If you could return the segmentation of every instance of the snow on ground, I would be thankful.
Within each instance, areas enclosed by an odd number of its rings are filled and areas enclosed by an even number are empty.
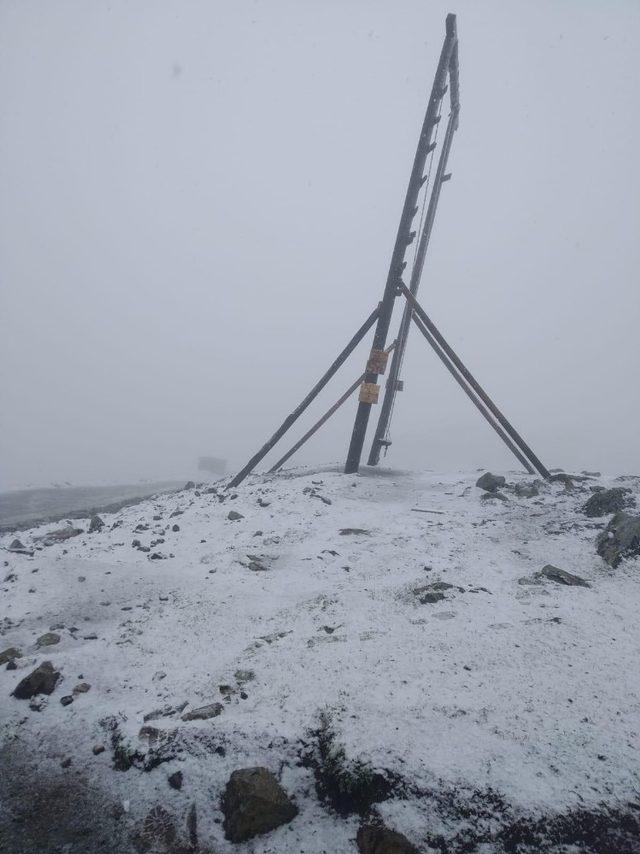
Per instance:
[[[580,512],[594,480],[567,491],[561,482],[543,486],[539,497],[484,501],[474,484],[479,473],[436,474],[382,470],[349,477],[329,468],[252,477],[233,493],[183,490],[104,516],[105,529],[35,551],[33,557],[5,553],[0,652],[11,645],[23,651],[17,670],[0,669],[0,758],[7,773],[96,788],[119,809],[118,820],[128,833],[156,803],[181,816],[196,802],[200,840],[217,852],[356,852],[357,817],[342,818],[318,802],[312,769],[299,758],[325,712],[347,757],[410,782],[413,792],[379,804],[378,813],[420,847],[429,833],[448,833],[419,790],[493,790],[517,809],[535,814],[626,803],[638,796],[640,558],[611,569],[595,553],[594,538],[607,519],[589,519]],[[218,799],[233,769],[264,764],[276,773],[301,810],[294,822],[249,843],[234,845],[224,840]],[[139,737],[145,714],[187,702],[189,709],[220,701],[225,710],[211,720],[183,722],[177,712],[146,724],[178,734],[179,754],[151,770],[115,771],[105,719],[114,716],[125,739],[144,753],[149,741]],[[9,695],[20,679],[46,659],[63,673],[63,680],[40,712]],[[591,588],[518,583],[549,563],[586,578]],[[438,581],[450,584],[441,601],[421,603],[415,590]],[[92,687],[66,707],[59,700],[84,680]],[[52,629],[62,637],[58,644],[38,650],[35,639]],[[179,768],[185,773],[182,791],[169,788],[166,777]],[[51,525],[19,534],[29,548]],[[108,749],[96,756],[91,748],[102,743]],[[132,548],[134,538],[151,552]],[[510,473],[510,484],[526,479]],[[639,480],[626,481],[637,493]],[[243,518],[228,520],[231,509]]]

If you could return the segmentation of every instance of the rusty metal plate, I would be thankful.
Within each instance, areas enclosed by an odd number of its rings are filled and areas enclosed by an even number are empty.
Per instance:
[[[381,388],[375,383],[369,383],[363,382],[360,388],[359,401],[363,403],[374,404],[378,403],[379,389]]]
[[[386,369],[389,354],[387,352],[380,350],[371,350],[366,369],[368,373],[384,374]]]

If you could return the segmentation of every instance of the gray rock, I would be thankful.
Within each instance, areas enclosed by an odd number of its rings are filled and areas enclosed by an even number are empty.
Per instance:
[[[91,687],[89,683],[81,682],[74,687],[72,693],[75,695],[86,693],[90,690]]]
[[[592,587],[589,583],[581,577],[568,572],[552,565],[545,565],[538,575],[564,585],[571,586]]]
[[[14,661],[16,659],[21,657],[23,655],[19,649],[12,647],[10,647],[0,652],[0,665],[10,662]]]
[[[535,497],[539,495],[539,489],[536,481],[529,483],[520,483],[516,484],[514,491],[517,497],[530,498]]]
[[[339,530],[339,534],[343,536],[352,535],[366,535],[370,534],[370,530],[359,528],[344,528]]]
[[[500,487],[504,486],[506,482],[505,478],[502,476],[495,476],[489,472],[485,472],[476,482],[476,486],[488,492],[495,492]]]
[[[227,519],[231,521],[236,521],[244,518],[244,516],[240,513],[236,511],[232,510],[228,513]]]
[[[362,825],[358,831],[356,841],[360,854],[419,854],[419,850],[404,836],[383,826],[369,825]]]
[[[18,538],[13,540],[8,548],[9,551],[18,551],[23,550],[26,548]]]
[[[268,769],[261,767],[238,769],[232,773],[221,800],[221,808],[225,818],[223,825],[226,839],[236,844],[268,832],[293,820],[299,811],[280,785],[275,777]]]
[[[597,553],[612,567],[617,567],[623,559],[640,555],[640,518],[621,511],[613,516],[605,530],[599,534],[596,543]]]
[[[61,676],[60,672],[56,671],[50,661],[46,661],[41,664],[30,674],[20,681],[13,692],[13,696],[19,699],[29,699],[39,694],[45,694],[50,695],[55,688],[57,683]]]
[[[214,703],[191,710],[182,715],[182,721],[203,720],[211,719],[221,714],[225,707],[220,703]]]
[[[183,488],[184,490],[188,490],[195,489],[196,484],[192,481],[191,480],[187,482]]]
[[[103,528],[105,524],[99,515],[96,514],[91,517],[89,529],[89,533],[99,532]]]
[[[60,641],[60,636],[54,632],[47,632],[41,636],[37,639],[36,644],[39,647],[54,645],[58,644]]]
[[[65,541],[82,533],[83,533],[82,529],[76,528],[70,525],[48,532],[41,536],[34,538],[36,541],[40,542],[45,546],[50,546]]]
[[[481,500],[486,500],[484,501],[498,499],[505,502],[508,501],[507,497],[503,493],[499,491],[494,491],[492,492],[485,492],[480,496]]]
[[[182,771],[178,770],[170,775],[168,778],[168,782],[171,788],[178,790],[182,789],[183,779],[183,775]]]
[[[71,705],[70,704],[74,702],[74,697],[70,695],[65,696],[61,697],[60,701],[63,706]]]
[[[172,531],[175,532],[179,532],[180,530],[180,528],[178,524],[174,524],[172,527]]]
[[[590,517],[598,517],[614,513],[634,504],[634,499],[629,495],[630,491],[628,488],[618,487],[596,492],[588,499],[583,508],[583,512]]]

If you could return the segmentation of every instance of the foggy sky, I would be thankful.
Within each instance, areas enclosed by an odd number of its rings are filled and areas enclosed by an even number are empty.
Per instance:
[[[188,476],[199,454],[227,456],[233,469],[254,452],[307,392],[381,297],[416,143],[444,34],[445,13],[458,12],[462,112],[449,163],[453,178],[443,189],[420,290],[421,302],[453,346],[548,466],[640,474],[640,300],[638,292],[640,209],[638,58],[640,3],[585,0],[458,2],[456,7],[422,0],[273,2],[154,0],[1,0],[0,10],[0,486]],[[513,468],[515,462],[414,330],[404,363],[405,391],[397,397],[388,465],[443,469],[471,467]],[[293,461],[304,463],[344,461],[356,405],[354,398]],[[278,449],[282,452],[364,369],[365,344]],[[373,410],[365,457],[379,410]]]

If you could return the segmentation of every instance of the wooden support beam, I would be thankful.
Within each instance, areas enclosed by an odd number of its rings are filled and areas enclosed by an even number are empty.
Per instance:
[[[329,368],[295,410],[289,415],[278,429],[259,451],[254,455],[237,475],[228,484],[227,489],[238,486],[296,421],[325,386],[341,366],[378,319],[380,311],[380,305],[378,305],[349,342]]]
[[[509,436],[544,479],[548,480],[552,477],[549,472],[529,446],[502,413],[459,358],[440,333],[414,296],[405,285],[401,285],[401,290],[412,309],[457,369]]]
[[[293,446],[286,454],[275,463],[269,471],[271,473],[278,471],[329,419],[346,401],[358,388],[363,382],[367,372],[363,372],[344,393],[310,429]],[[395,348],[395,341],[384,351],[387,355]]]
[[[535,470],[501,428],[494,420],[478,398],[469,387],[450,360],[434,339],[420,319],[413,313],[411,318],[449,372],[472,402],[509,449],[518,460],[530,474],[535,474]]]

